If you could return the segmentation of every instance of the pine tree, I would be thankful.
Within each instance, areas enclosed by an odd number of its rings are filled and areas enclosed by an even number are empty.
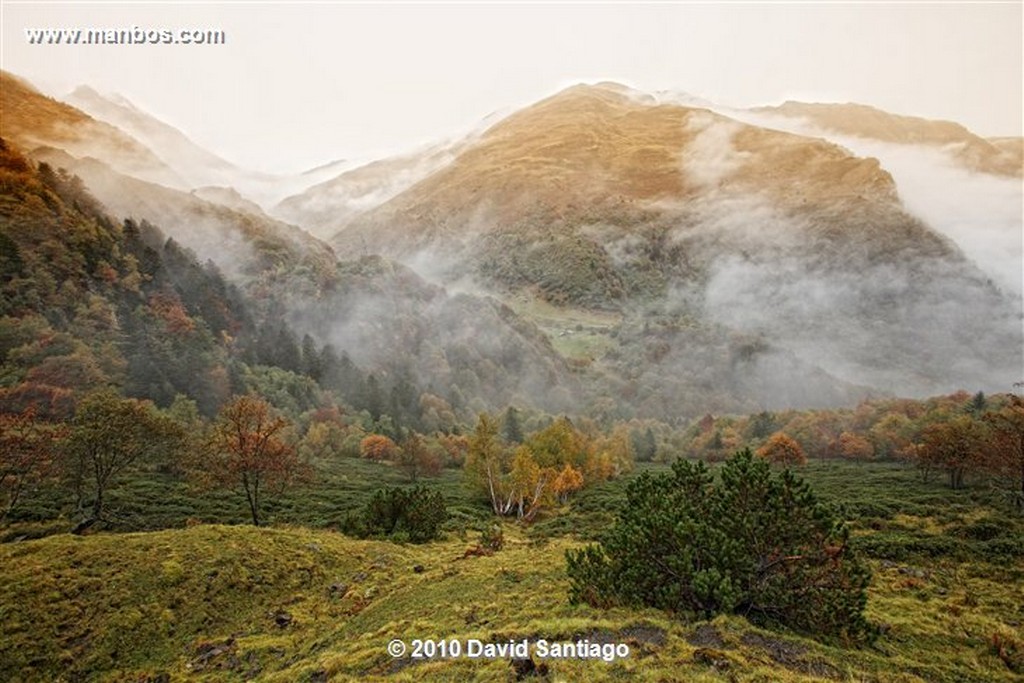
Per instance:
[[[723,467],[717,484],[704,464],[677,460],[670,474],[655,477],[645,473],[629,484],[618,521],[599,544],[566,553],[572,600],[602,607],[617,605],[652,606],[685,616],[709,618],[718,613],[738,613],[765,625],[781,624],[807,633],[853,639],[868,635],[871,630],[863,615],[870,572],[848,545],[848,531],[815,498],[808,485],[787,470],[775,475],[768,463],[745,450],[734,455]]]

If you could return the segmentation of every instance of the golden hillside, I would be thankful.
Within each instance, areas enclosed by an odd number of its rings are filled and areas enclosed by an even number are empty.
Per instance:
[[[42,94],[26,82],[7,72],[0,71],[0,136],[30,153],[38,147],[53,147],[61,149],[76,157],[95,156],[104,159],[117,170],[149,181],[176,187],[183,187],[184,183],[169,167],[150,150],[135,139],[115,127],[92,118],[81,111]]]

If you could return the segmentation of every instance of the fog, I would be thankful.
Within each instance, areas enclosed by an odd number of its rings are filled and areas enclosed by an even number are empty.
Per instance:
[[[832,133],[801,120],[775,115],[736,111],[732,114],[754,125],[826,139],[847,149],[857,156],[877,158],[894,179],[902,202],[908,211],[951,240],[1006,292],[1021,297],[1024,262],[1024,186],[1019,178],[970,171],[956,161],[953,149],[914,145],[902,145]]]

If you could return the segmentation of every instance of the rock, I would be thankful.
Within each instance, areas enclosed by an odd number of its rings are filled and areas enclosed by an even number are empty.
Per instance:
[[[274,614],[274,620],[277,626],[281,628],[284,628],[292,624],[294,618],[288,613],[283,611],[279,611]]]
[[[347,593],[349,589],[348,585],[343,583],[334,583],[329,586],[328,591],[330,595],[340,598],[344,597]]]
[[[417,564],[413,568],[414,573],[420,574],[424,572],[425,568],[421,565]]]

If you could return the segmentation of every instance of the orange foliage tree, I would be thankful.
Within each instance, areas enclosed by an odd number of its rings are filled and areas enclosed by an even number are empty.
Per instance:
[[[240,485],[245,492],[253,524],[260,526],[263,497],[267,490],[276,491],[301,479],[306,472],[305,466],[299,459],[295,448],[284,440],[284,435],[290,424],[286,419],[274,415],[270,405],[256,395],[236,397],[221,409],[209,439],[209,457],[203,464],[203,471],[215,484],[230,488]]]
[[[934,468],[945,471],[949,478],[949,486],[955,490],[963,487],[965,473],[983,464],[987,435],[986,425],[968,415],[961,415],[948,421],[929,425],[924,431],[919,465],[928,470]]]
[[[775,432],[755,454],[774,464],[786,466],[806,464],[806,457],[803,450],[797,442],[783,432]]]
[[[361,439],[359,447],[361,456],[365,458],[377,461],[388,461],[393,460],[399,455],[399,449],[397,445],[393,440],[386,436],[377,434],[371,434]]]

